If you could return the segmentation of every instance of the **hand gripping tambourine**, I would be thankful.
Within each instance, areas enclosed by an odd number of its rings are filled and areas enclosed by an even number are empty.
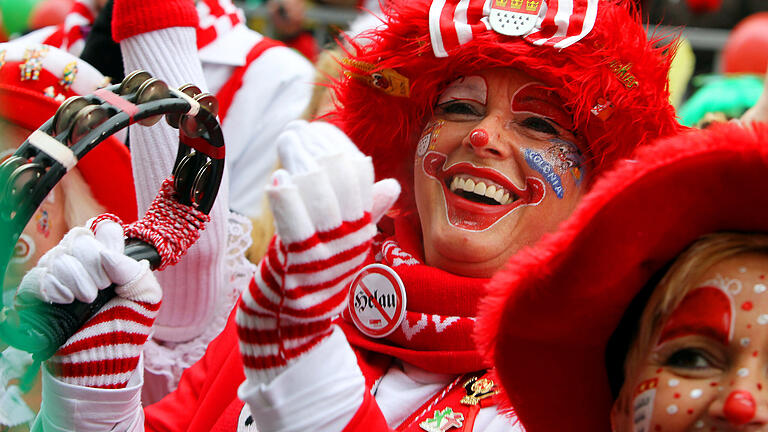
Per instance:
[[[15,153],[0,166],[0,282],[5,272],[16,242],[36,209],[61,178],[87,153],[111,135],[133,123],[151,127],[164,116],[170,125],[180,130],[178,151],[172,175],[167,179],[144,219],[130,225],[135,231],[127,230],[126,255],[138,260],[147,259],[154,270],[175,263],[191,242],[181,235],[181,246],[169,251],[161,233],[135,234],[155,222],[147,218],[165,212],[165,217],[183,218],[178,225],[192,224],[192,238],[197,239],[197,230],[202,229],[215,200],[224,169],[224,140],[216,117],[218,105],[214,97],[189,84],[176,91],[144,71],[136,71],[125,78],[120,84],[101,89],[91,95],[72,97],[64,102],[53,117],[31,134]],[[33,354],[36,361],[43,361],[49,358],[109,300],[115,296],[114,285],[101,291],[93,303],[88,304],[77,301],[66,305],[48,304],[38,301],[17,310],[5,306],[0,313],[0,341]]]

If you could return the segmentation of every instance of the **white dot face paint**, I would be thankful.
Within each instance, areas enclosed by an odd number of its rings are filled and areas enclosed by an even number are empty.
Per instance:
[[[667,407],[666,411],[668,414],[673,415],[677,413],[679,409],[677,405],[672,404]]]
[[[768,254],[750,254],[732,257],[714,265],[689,287],[675,308],[663,314],[664,319],[654,334],[653,346],[645,348],[636,371],[627,371],[628,382],[635,383],[657,377],[660,385],[656,390],[652,417],[646,431],[688,432],[692,430],[723,431],[747,430],[731,422],[737,417],[725,415],[726,399],[736,391],[750,392],[759,405],[768,401],[768,384],[763,372],[768,366],[768,353],[763,352],[768,345],[768,297],[764,293],[765,277],[768,272]],[[630,410],[624,418],[620,413],[614,416],[615,432],[636,432],[631,421],[635,412]],[[687,312],[677,309],[684,305]]]
[[[754,292],[758,294],[761,294],[765,292],[767,288],[766,289],[766,285],[762,284],[756,284],[754,287]]]

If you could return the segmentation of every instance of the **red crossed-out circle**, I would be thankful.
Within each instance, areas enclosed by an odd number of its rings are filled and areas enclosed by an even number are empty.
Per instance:
[[[358,329],[367,336],[375,338],[382,338],[394,332],[400,325],[405,316],[406,302],[406,295],[404,286],[399,276],[390,268],[381,264],[371,264],[360,270],[353,280],[350,286],[348,301],[348,309],[353,322]],[[395,300],[394,307],[390,307],[394,313],[389,313],[374,294],[378,294],[379,299],[383,295],[388,296],[393,295]],[[355,306],[355,300],[359,295],[374,304],[372,309],[368,306],[365,311],[359,311]]]

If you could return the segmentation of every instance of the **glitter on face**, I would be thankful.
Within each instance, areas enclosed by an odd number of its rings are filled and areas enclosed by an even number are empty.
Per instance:
[[[697,399],[701,397],[703,393],[704,392],[700,389],[693,389],[690,393],[690,397],[694,399]]]
[[[766,285],[762,284],[756,284],[754,287],[754,292],[758,294],[764,293],[767,289]]]
[[[677,413],[678,412],[678,408],[677,405],[672,404],[667,407],[666,410],[668,414],[673,415]]]

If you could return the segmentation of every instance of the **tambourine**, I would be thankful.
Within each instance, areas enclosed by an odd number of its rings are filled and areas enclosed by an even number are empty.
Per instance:
[[[13,155],[0,165],[0,282],[3,277],[19,236],[38,207],[61,178],[86,154],[107,138],[133,123],[148,126],[155,125],[164,115],[169,125],[179,129],[179,146],[172,174],[176,201],[207,214],[213,206],[224,170],[224,140],[217,118],[218,104],[215,97],[190,84],[174,90],[145,71],[137,71],[130,74],[119,84],[101,89],[91,95],[68,98],[59,108],[53,117],[32,133]],[[95,301],[91,303],[75,302],[63,305],[34,302],[31,306],[15,309],[5,306],[0,312],[0,341],[32,354],[36,362],[48,359],[108,301],[115,296],[114,285],[101,291]],[[130,237],[126,242],[125,254],[137,260],[147,259],[153,269],[161,265],[161,256],[151,244]]]

